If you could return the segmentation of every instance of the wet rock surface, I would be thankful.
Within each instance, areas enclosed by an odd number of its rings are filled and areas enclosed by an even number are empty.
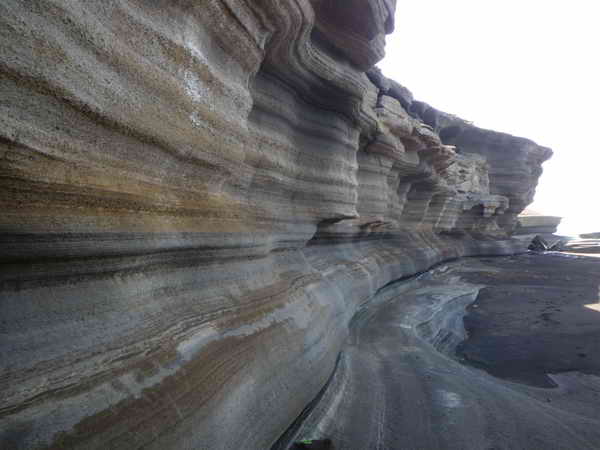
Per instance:
[[[598,310],[586,308],[587,303],[599,305],[600,259],[577,259],[546,254],[499,258],[474,258],[441,266],[415,279],[387,287],[351,323],[349,340],[343,350],[340,364],[327,391],[297,432],[296,437],[328,436],[338,448],[351,449],[382,448],[401,449],[595,449],[600,441],[600,421],[597,414],[600,391],[598,347],[600,323]],[[460,360],[460,355],[476,359],[481,363],[474,367]],[[458,356],[454,351],[463,339]],[[462,324],[464,316],[467,333]]]
[[[464,319],[469,338],[459,346],[458,353],[468,361],[484,368],[494,375],[543,387],[557,386],[547,375],[572,371],[600,375],[600,259],[551,254],[547,255],[532,255],[486,262],[494,272],[473,273],[463,276],[467,281],[487,284],[479,293],[476,302],[469,306],[468,313]]]

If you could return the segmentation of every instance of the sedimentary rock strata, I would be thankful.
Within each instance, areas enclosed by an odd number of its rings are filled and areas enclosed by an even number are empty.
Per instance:
[[[392,30],[395,1],[213,0],[204,2],[140,1],[66,2],[7,0],[0,5],[0,228],[1,368],[0,444],[1,448],[162,449],[172,448],[267,449],[313,398],[331,374],[354,312],[388,282],[422,271],[439,261],[464,255],[510,253],[524,248],[510,237],[518,213],[530,202],[544,161],[552,152],[528,140],[482,129],[416,101],[407,89],[369,69],[384,53],[384,35]]]
[[[596,254],[600,253],[600,239],[573,239],[566,242],[561,246],[560,250],[567,252],[580,253],[589,253]]]
[[[514,234],[521,235],[551,234],[556,233],[558,225],[559,225],[562,219],[561,217],[543,215],[534,211],[525,209],[518,217],[518,222]]]
[[[600,237],[600,233],[596,232],[592,233],[588,233],[582,234],[579,236],[584,239],[599,239]]]
[[[557,228],[563,218],[552,216],[545,216],[533,210],[525,209],[517,218],[517,223],[513,235],[514,237],[530,243],[529,249],[539,251],[556,250],[560,250],[565,242],[571,239],[569,237],[556,235]]]

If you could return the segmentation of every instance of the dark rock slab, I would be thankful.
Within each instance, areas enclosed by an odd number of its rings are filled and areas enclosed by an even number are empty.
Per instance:
[[[549,249],[549,245],[547,241],[539,235],[534,238],[528,248],[531,250],[538,251],[546,251]]]
[[[469,281],[484,283],[489,286],[481,290],[476,302],[468,308],[468,313],[464,320],[469,338],[459,346],[459,354],[467,360],[497,376],[542,387],[556,386],[547,374],[575,371],[600,375],[600,307],[599,298],[600,272],[600,260],[595,258],[571,258],[560,255],[532,255],[528,257],[488,262],[491,268],[500,270],[487,273],[472,273],[465,276]]]

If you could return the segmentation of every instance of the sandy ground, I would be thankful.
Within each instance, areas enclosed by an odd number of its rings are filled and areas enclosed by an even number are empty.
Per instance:
[[[415,279],[388,286],[353,321],[348,342],[331,382],[318,402],[290,437],[292,439],[330,437],[337,449],[600,449],[600,306],[599,301],[600,259],[568,255],[546,254],[496,258],[472,258],[439,267]]]

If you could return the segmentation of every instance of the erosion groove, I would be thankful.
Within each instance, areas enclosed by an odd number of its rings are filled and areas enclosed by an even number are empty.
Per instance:
[[[528,140],[480,128],[414,100],[408,90],[371,67],[384,55],[384,38],[394,27],[395,0],[246,0],[174,1],[108,0],[93,2],[4,0],[0,5],[0,299],[1,308],[0,447],[14,449],[68,448],[81,449],[268,449],[323,387],[349,334],[348,325],[356,310],[390,282],[426,270],[437,262],[467,255],[508,254],[524,251],[524,242],[511,239],[517,215],[532,199],[542,163],[552,152]]]

